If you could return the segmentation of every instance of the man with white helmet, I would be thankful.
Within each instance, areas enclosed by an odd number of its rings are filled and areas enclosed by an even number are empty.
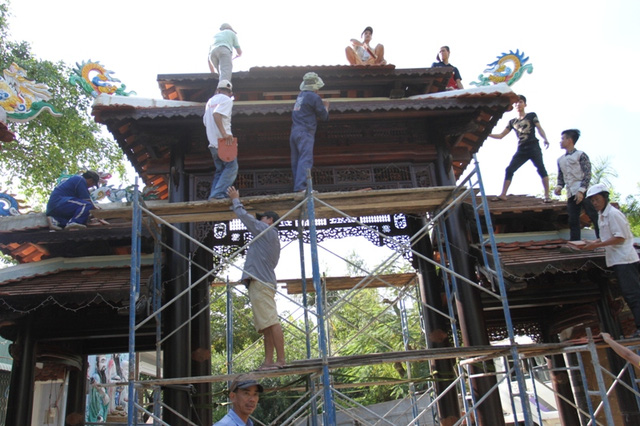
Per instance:
[[[599,183],[590,187],[587,192],[587,196],[599,213],[598,222],[600,233],[600,239],[589,242],[581,249],[588,250],[604,247],[606,264],[614,270],[625,300],[633,315],[637,329],[631,337],[640,337],[640,260],[634,245],[634,240],[629,223],[623,213],[609,203],[609,191],[604,184]]]

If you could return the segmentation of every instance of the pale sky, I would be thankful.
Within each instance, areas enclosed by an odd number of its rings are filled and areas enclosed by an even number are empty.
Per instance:
[[[640,67],[640,2],[633,0],[588,1],[484,2],[463,0],[447,4],[428,1],[310,2],[290,1],[204,1],[183,0],[179,2],[137,0],[131,1],[89,2],[85,0],[12,0],[10,30],[13,39],[29,41],[36,57],[53,61],[63,60],[70,65],[90,59],[99,61],[140,97],[162,98],[155,78],[160,74],[208,72],[207,56],[212,37],[224,21],[230,23],[237,32],[244,55],[234,61],[234,71],[245,71],[254,66],[315,65],[348,64],[343,51],[350,38],[358,38],[366,26],[373,26],[373,43],[384,43],[387,60],[399,69],[430,67],[441,45],[450,45],[450,62],[459,68],[465,88],[502,52],[518,49],[525,52],[535,69],[512,87],[528,99],[527,111],[537,112],[552,147],[542,152],[549,174],[557,172],[556,159],[564,152],[559,148],[560,132],[568,128],[578,128],[583,132],[576,148],[583,150],[594,160],[608,156],[620,177],[612,182],[623,195],[640,193],[638,163],[640,157],[639,138],[633,123],[640,119],[639,91],[632,74]],[[512,133],[500,141],[489,139],[480,150],[479,158],[486,188],[489,194],[500,193],[505,168],[516,149],[516,136]],[[533,166],[529,162],[515,174],[510,194],[541,194],[541,184]],[[507,113],[494,130],[499,133],[516,112]]]

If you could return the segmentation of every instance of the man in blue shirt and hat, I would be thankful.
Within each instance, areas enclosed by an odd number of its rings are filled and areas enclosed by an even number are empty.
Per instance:
[[[257,382],[252,375],[247,374],[238,376],[232,383],[229,389],[229,398],[234,407],[220,420],[213,426],[253,426],[253,422],[250,417],[257,407],[260,395],[264,390],[263,386]]]
[[[300,88],[301,91],[296,100],[292,114],[292,125],[290,138],[291,158],[294,192],[299,192],[306,189],[306,172],[313,167],[313,152],[318,119],[324,121],[328,120],[329,101],[321,99],[317,91],[325,85],[321,78],[314,72],[309,72],[304,75]]]

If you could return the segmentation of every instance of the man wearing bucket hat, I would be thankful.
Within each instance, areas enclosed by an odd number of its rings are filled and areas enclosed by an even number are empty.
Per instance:
[[[291,158],[294,192],[306,190],[306,172],[313,167],[313,150],[318,119],[324,121],[328,120],[329,101],[321,99],[317,92],[324,84],[321,78],[314,72],[309,72],[304,75],[300,88],[301,91],[296,100],[292,114],[292,125],[290,138]]]
[[[238,57],[242,55],[242,50],[238,42],[237,34],[229,23],[223,23],[220,28],[220,32],[216,33],[214,37],[214,42],[210,48],[209,59],[209,67],[212,73],[217,69],[220,80],[232,81],[232,55],[234,47]]]
[[[250,417],[257,407],[260,396],[264,391],[264,387],[250,374],[240,375],[234,379],[229,388],[229,399],[234,406],[221,420],[214,424],[214,426],[241,426],[239,425],[253,426],[253,422]]]
[[[81,175],[72,176],[60,183],[52,192],[47,204],[46,213],[49,223],[50,228],[54,230],[86,228],[86,224],[89,218],[90,212],[95,206],[92,201],[88,188],[97,186],[100,180],[99,174],[92,170],[88,170]]]
[[[247,213],[239,198],[239,191],[232,186],[226,190],[232,201],[232,208],[237,216],[254,237],[248,250],[241,280],[247,286],[254,318],[255,329],[264,336],[265,361],[258,370],[273,370],[283,368],[286,362],[284,347],[284,335],[279,319],[275,299],[277,284],[275,271],[280,255],[280,242],[277,228],[271,226],[280,219],[278,214],[272,211],[257,213],[254,217]],[[276,360],[274,364],[274,351],[276,356]]]
[[[592,241],[583,246],[581,250],[592,250],[597,248],[604,247],[606,265],[614,270],[625,301],[633,315],[637,329],[631,337],[635,338],[640,337],[640,260],[634,245],[634,240],[629,223],[623,213],[609,203],[609,190],[604,184],[599,183],[590,187],[587,192],[587,196],[591,201],[595,209],[599,212],[598,221],[600,236],[598,240]]]
[[[228,187],[232,185],[237,176],[238,166],[237,157],[230,161],[224,161],[219,157],[218,152],[219,143],[224,143],[230,146],[233,142],[233,136],[231,132],[231,122],[233,102],[232,95],[232,84],[227,80],[221,80],[218,84],[216,94],[208,100],[205,109],[203,120],[209,145],[209,149],[214,160],[215,170],[214,178],[211,185],[211,190],[208,199],[219,199],[226,198],[226,191]]]

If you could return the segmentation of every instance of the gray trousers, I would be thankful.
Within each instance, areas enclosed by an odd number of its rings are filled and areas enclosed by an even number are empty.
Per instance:
[[[232,77],[232,52],[226,47],[222,46],[218,46],[210,52],[210,60],[213,65],[218,72],[219,76],[219,80],[226,80],[231,81]]]

